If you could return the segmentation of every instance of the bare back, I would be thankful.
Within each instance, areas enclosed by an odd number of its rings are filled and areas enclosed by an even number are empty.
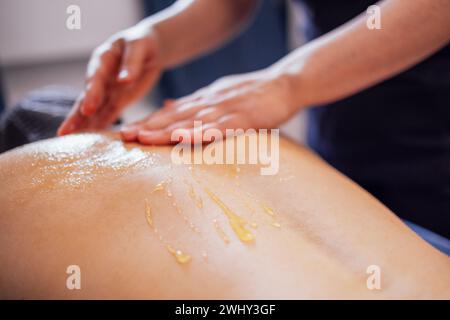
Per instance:
[[[385,207],[361,188],[330,167],[309,151],[286,140],[281,140],[279,173],[274,176],[261,176],[256,165],[173,165],[170,158],[170,147],[145,147],[133,144],[125,145],[112,135],[85,134],[53,139],[25,146],[0,156],[0,298],[156,298],[160,299],[271,298],[450,298],[450,263],[448,258],[421,240]],[[78,265],[81,271],[82,290],[66,289],[67,269],[69,265]],[[381,269],[381,290],[367,289],[367,268],[373,264]]]

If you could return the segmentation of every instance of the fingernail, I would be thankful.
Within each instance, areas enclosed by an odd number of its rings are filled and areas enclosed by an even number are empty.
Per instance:
[[[125,125],[121,127],[121,131],[123,132],[127,132],[136,131],[137,129],[138,128],[134,125]]]
[[[148,130],[140,130],[139,132],[139,136],[147,137],[151,137],[153,134],[153,132]]]
[[[134,126],[124,126],[120,129],[122,136],[123,136],[125,140],[133,140],[136,138],[137,134],[137,128]]]
[[[74,129],[74,125],[72,124],[67,124],[62,126],[61,126],[59,130],[58,131],[58,135],[65,135],[70,134],[73,130]]]
[[[147,144],[153,144],[156,136],[154,131],[146,130],[140,130],[138,133],[137,139],[140,143]]]

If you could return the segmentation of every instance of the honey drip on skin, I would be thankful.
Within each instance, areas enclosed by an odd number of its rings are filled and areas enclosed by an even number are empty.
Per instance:
[[[245,228],[245,226],[247,223],[246,221],[237,215],[224,203],[213,193],[209,189],[205,188],[205,191],[208,195],[222,210],[227,217],[230,225],[232,229],[241,241],[248,243],[254,241],[254,236],[252,232]]]
[[[152,193],[155,192],[159,191],[164,190],[164,187],[163,182],[159,182],[161,183],[158,183],[152,191]]]
[[[149,203],[147,198],[145,201],[145,214],[147,222],[152,229],[155,230],[153,220],[150,204]]]
[[[275,212],[272,208],[264,204],[261,204],[263,211],[272,218],[270,225],[276,228],[281,228],[281,225],[276,219],[277,214]],[[256,200],[254,196],[249,192],[246,193],[246,194],[248,198],[249,198],[257,202],[259,202],[260,201]],[[257,224],[256,223],[252,223],[251,226],[257,228]],[[252,210],[248,205],[247,203],[246,206],[251,210]]]
[[[216,219],[214,219],[213,222],[215,228],[217,232],[220,237],[224,242],[226,244],[228,244],[230,241],[228,237]]]
[[[269,215],[272,219],[271,226],[278,228],[282,227],[278,221],[276,221],[276,215],[273,209],[269,207],[266,205],[262,205],[263,209],[267,215]]]
[[[165,191],[167,197],[172,200],[171,204],[175,209],[177,213],[178,214],[179,214],[188,225],[190,229],[191,229],[195,232],[200,234],[201,233],[199,228],[193,223],[192,223],[184,213],[174,198],[172,192],[168,186],[172,181],[171,178],[168,179],[157,184],[151,193],[159,191]]]
[[[270,216],[273,217],[275,216],[275,212],[272,210],[274,209],[272,209],[266,205],[263,205],[263,208],[266,213]]]
[[[243,200],[244,205],[249,211],[252,216],[254,216],[256,212],[256,209],[249,203],[249,199],[257,202],[252,195],[248,192],[243,196],[242,193],[236,192],[236,190],[234,189],[230,189],[230,192],[234,194],[235,196]],[[250,227],[254,229],[257,229],[259,225],[254,221],[253,221],[249,223]]]
[[[180,250],[177,250],[167,243],[163,237],[155,227],[152,216],[150,204],[149,203],[147,198],[145,201],[145,215],[147,222],[154,233],[158,236],[158,240],[165,245],[168,251],[175,257],[176,261],[180,264],[185,264],[189,263],[192,259],[190,255],[185,253]]]
[[[152,191],[152,193],[159,191],[164,191],[166,189],[166,185],[171,181],[167,180],[165,181],[163,181],[157,184]]]
[[[254,222],[247,223],[247,221],[233,212],[221,199],[207,188],[203,187],[207,195],[216,203],[226,216],[233,231],[242,242],[249,243],[254,241],[255,237],[251,231],[245,228],[248,225],[254,229],[258,228],[258,224]],[[146,220],[149,225],[158,236],[160,241],[165,244],[167,249],[174,257],[179,264],[188,264],[192,259],[190,255],[180,250],[176,249],[165,241],[163,237],[158,232],[154,225],[151,209],[147,199],[146,200]],[[199,232],[198,228],[185,216],[173,197],[173,192],[167,187],[171,180],[170,178],[157,184],[152,192],[165,191],[166,196],[172,200],[172,205],[188,224],[192,230]],[[251,194],[247,192],[247,197],[259,203],[266,214],[272,218],[271,226],[278,228],[282,227],[276,219],[277,215],[273,209],[255,199]],[[203,203],[202,199],[195,191],[194,187],[185,179],[185,183],[189,186],[188,193],[193,200],[198,208],[203,208]],[[214,227],[219,236],[226,244],[230,243],[230,240],[216,219],[213,220]],[[254,214],[256,210],[247,202],[245,202],[246,207]],[[208,256],[206,252],[202,252],[202,257],[204,261],[208,261]],[[194,179],[201,185],[196,176],[193,174]],[[237,194],[235,190],[232,191],[240,198],[242,194]],[[235,172],[240,172],[239,167]]]
[[[189,184],[189,196],[193,199],[196,204],[196,206],[200,209],[204,208],[203,207],[203,201],[201,197],[197,195],[195,191],[193,186]]]
[[[270,224],[273,227],[277,228],[281,228],[281,224],[275,219],[277,215],[274,210],[270,207],[261,203],[254,195],[247,191],[244,196],[235,189],[231,189],[230,192],[232,193],[237,197],[243,200],[245,207],[249,210],[252,215],[254,215],[256,210],[253,206],[249,204],[248,200],[252,200],[257,204],[262,206],[263,211],[272,218]],[[204,188],[207,194],[221,207],[223,211],[227,214],[227,210],[233,214],[234,214],[221,200],[205,187]],[[252,229],[258,229],[258,224],[253,221],[249,223],[249,224]],[[195,174],[195,172],[192,172],[193,178],[198,182],[196,183],[202,184],[199,179]],[[240,172],[240,168],[238,166],[234,166],[233,172]],[[241,226],[246,224],[246,221],[235,215],[238,218],[243,222]],[[250,234],[249,238],[253,238],[252,240],[247,240],[247,242],[253,241],[254,237],[247,229]],[[234,227],[233,230],[237,233]],[[245,242],[241,237],[239,238]]]
[[[179,207],[178,203],[174,200],[172,203],[172,205],[175,209],[178,214],[182,216],[183,220],[187,223],[190,229],[197,233],[201,233],[199,229],[194,223],[189,220],[187,216],[183,213],[181,208]],[[172,197],[168,195],[170,194],[167,195],[170,197]]]
[[[186,264],[190,262],[192,258],[191,257],[191,256],[187,254],[182,252],[181,250],[177,250],[172,247],[171,245],[167,245],[166,247],[169,252],[173,255],[178,263],[182,264]]]
[[[239,179],[239,174],[241,170],[239,166],[236,164],[232,164],[231,167],[230,166],[226,175],[236,179]]]
[[[281,227],[280,223],[279,223],[275,221],[271,223],[271,225],[277,228],[280,228]]]

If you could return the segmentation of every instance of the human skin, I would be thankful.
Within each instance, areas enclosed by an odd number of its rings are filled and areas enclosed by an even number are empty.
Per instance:
[[[398,74],[423,60],[447,44],[450,39],[450,0],[424,0],[408,1],[398,0],[386,0],[380,2],[382,30],[369,30],[366,25],[367,15],[363,14],[337,29],[301,47],[268,68],[252,73],[225,77],[189,96],[179,99],[136,123],[123,127],[122,136],[125,141],[136,141],[146,144],[171,144],[171,132],[178,127],[191,130],[194,120],[202,120],[207,126],[217,128],[223,131],[227,128],[275,128],[300,110],[312,105],[318,105],[342,99]],[[149,37],[144,36],[133,42],[137,58],[128,62],[135,75],[138,71],[143,79],[155,73],[145,71],[145,61],[153,61],[159,71],[192,59],[218,45],[240,30],[254,7],[254,1],[197,1],[182,1],[165,11],[144,21],[132,30],[139,35],[142,29],[151,30],[152,45],[147,45]],[[119,69],[110,67],[107,63],[92,63],[98,66],[100,77],[88,77],[88,86],[75,105],[71,114],[58,132],[63,134],[90,129],[100,129],[110,124],[128,103],[144,93],[144,89],[130,92],[138,94],[131,99],[113,97],[120,94],[120,88],[127,88],[139,82],[131,80],[123,87],[120,81],[115,81]],[[148,90],[157,79],[155,74],[152,80],[145,86]],[[114,61],[123,61],[120,49]],[[98,61],[98,55],[94,54],[92,61]],[[109,90],[106,82],[114,82]],[[145,60],[143,52],[150,52]],[[111,41],[106,41],[106,47],[111,46]],[[146,47],[159,48],[150,51]],[[108,100],[113,106],[103,103]],[[129,31],[126,39],[131,37]],[[106,99],[109,94],[112,98]]]
[[[111,125],[118,117],[124,108],[140,98],[150,90],[158,79],[162,70],[173,67],[202,54],[218,46],[239,31],[257,2],[253,0],[225,1],[221,0],[182,0],[157,14],[143,20],[136,25],[113,35],[94,50],[87,68],[85,88],[78,98],[70,114],[58,131],[61,135],[89,129],[104,129]]]
[[[52,139],[24,146],[0,156],[0,277],[0,298],[85,299],[99,298],[190,299],[288,299],[296,298],[357,299],[446,299],[450,298],[450,259],[422,240],[405,226],[396,216],[364,190],[329,166],[305,148],[281,138],[280,145],[280,168],[277,175],[261,176],[258,165],[173,165],[170,156],[171,147],[151,147],[134,144],[123,144],[116,134],[96,134],[92,133]],[[224,204],[247,223],[243,226],[255,237],[250,241],[241,241],[219,203]],[[66,270],[69,265],[78,265],[81,269],[81,290],[66,289]],[[366,271],[370,265],[380,266],[381,274],[381,289],[369,290],[365,284],[369,276]],[[185,263],[178,263],[166,244],[190,256],[191,260]],[[229,241],[217,229],[217,223]],[[151,219],[145,218],[149,211]]]

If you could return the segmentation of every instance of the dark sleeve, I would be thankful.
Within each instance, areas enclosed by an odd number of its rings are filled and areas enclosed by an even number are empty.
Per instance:
[[[1,75],[0,73],[0,116],[1,116],[3,112],[6,108],[6,106],[3,91],[3,85]]]

